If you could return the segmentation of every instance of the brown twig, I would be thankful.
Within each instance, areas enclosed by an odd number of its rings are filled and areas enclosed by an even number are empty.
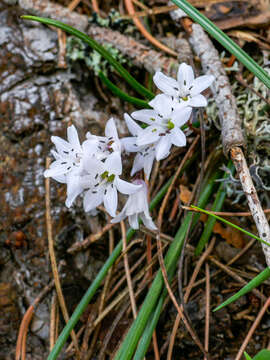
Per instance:
[[[55,282],[55,286],[61,310],[66,323],[69,321],[69,317],[64,297],[62,291],[61,284],[57,267],[56,256],[55,256],[53,239],[52,230],[51,207],[50,202],[50,179],[46,177],[45,181],[46,199],[45,197],[46,203],[46,223],[48,239],[49,254],[52,268],[53,276]],[[72,330],[71,335],[72,340],[78,356],[79,358],[79,348],[77,339],[74,330]],[[50,164],[50,160],[48,157],[46,160],[46,168],[48,168]]]
[[[181,317],[179,313],[178,313],[175,320],[172,332],[170,336],[170,340],[169,345],[167,356],[167,360],[171,360],[172,358],[174,344],[178,328],[180,323]]]
[[[177,57],[177,53],[165,45],[161,43],[155,38],[147,31],[142,23],[139,18],[135,16],[133,19],[134,23],[140,32],[144,35],[146,39],[152,43],[152,44],[160,49],[165,52],[173,56]],[[129,15],[133,15],[135,14],[135,10],[133,5],[132,0],[125,0],[125,5]]]
[[[99,13],[99,8],[97,0],[92,0],[92,7],[94,12]]]
[[[68,253],[73,254],[80,251],[87,249],[91,244],[97,241],[107,232],[112,229],[115,225],[116,224],[108,223],[98,232],[98,233],[87,236],[82,242],[77,242],[72,245],[67,251]]]
[[[200,269],[206,259],[210,254],[212,251],[214,247],[216,238],[214,237],[213,237],[209,245],[200,258],[196,265],[186,290],[184,297],[184,303],[187,303],[188,299],[194,284]]]
[[[50,321],[50,334],[49,338],[50,348],[50,352],[53,348],[55,343],[56,335],[56,325],[57,321],[56,321],[58,309],[58,305],[56,293],[54,291],[51,302]]]
[[[209,337],[210,317],[210,274],[209,267],[208,263],[205,264],[206,284],[206,291],[205,289],[206,295],[206,299],[205,310],[206,308],[205,317],[205,340],[204,347],[205,345],[205,350],[208,354],[209,350]],[[207,360],[205,357],[204,360]]]
[[[21,322],[17,339],[15,358],[16,360],[25,359],[26,349],[26,343],[28,328],[34,313],[35,309],[40,302],[47,294],[47,293],[51,291],[54,285],[54,280],[52,280],[48,285],[44,287],[44,288],[29,307],[25,313]]]
[[[270,305],[270,297],[269,297],[258,314],[256,319],[253,323],[244,341],[241,346],[235,359],[236,360],[240,360],[246,347],[248,344],[253,334],[260,322],[267,309]]]

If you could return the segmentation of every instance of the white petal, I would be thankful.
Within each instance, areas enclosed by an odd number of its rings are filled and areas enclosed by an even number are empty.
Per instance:
[[[146,128],[141,132],[137,138],[137,145],[140,146],[148,145],[149,144],[154,143],[160,139],[160,137],[159,135],[161,130],[159,126],[155,126],[153,125]]]
[[[171,146],[172,145],[170,140],[170,136],[163,136],[159,142],[158,142],[156,146],[156,150],[155,152],[157,161],[161,160],[167,157],[169,154]]]
[[[83,167],[85,171],[89,174],[92,174],[93,178],[94,177],[98,174],[99,175],[105,171],[105,168],[104,163],[99,160],[94,156],[89,156],[85,155],[82,160],[83,162]]]
[[[55,161],[51,164],[50,168],[44,171],[44,176],[47,177],[53,177],[65,174],[68,170],[67,171],[67,167],[69,167],[67,162],[62,160],[63,159],[60,159]],[[66,164],[62,164],[63,161]]]
[[[188,104],[189,106],[196,107],[203,107],[207,106],[207,101],[205,97],[203,95],[199,94],[197,95],[196,95],[189,99]]]
[[[163,94],[158,94],[154,99],[149,102],[149,105],[152,106],[157,113],[162,115],[164,118],[168,118],[170,115],[172,111],[173,105],[173,101],[171,97],[167,95]]]
[[[180,110],[175,110],[172,114],[172,122],[178,127],[180,127],[186,123],[189,119],[191,115],[192,109],[192,108],[188,106],[186,107],[182,107],[182,109]]]
[[[127,126],[130,133],[134,136],[138,135],[139,133],[142,129],[129,115],[125,113],[124,116],[126,123]]]
[[[128,217],[129,223],[131,227],[131,228],[135,229],[139,229],[138,214],[134,214],[132,215],[131,215]]]
[[[134,112],[131,114],[133,118],[137,120],[145,123],[149,125],[152,125],[153,123],[153,119],[155,119],[159,116],[158,115],[156,112],[156,111],[149,109],[142,109],[144,110],[139,110]]]
[[[80,183],[80,177],[78,176],[73,176],[70,174],[68,174],[67,177],[67,198],[65,203],[68,208],[70,207],[78,195],[82,193],[83,189],[83,188]]]
[[[179,90],[179,86],[178,82],[174,79],[165,75],[161,72],[157,71],[159,72],[156,72],[153,78],[153,80],[156,86],[163,92],[168,95],[173,96],[177,96],[177,94]]]
[[[123,180],[118,177],[116,177],[115,182],[116,183],[114,183],[119,192],[123,193],[124,194],[129,195],[134,193],[139,190],[142,186],[143,185],[135,185],[126,181]]]
[[[59,153],[63,153],[63,151],[65,151],[69,152],[71,150],[71,146],[68,142],[57,136],[52,136],[51,139],[51,141],[55,144],[56,148]]]
[[[133,136],[135,137],[129,137],[121,138],[121,143],[123,146],[125,150],[125,151],[130,152],[135,152],[139,151],[139,148],[137,144],[136,145],[137,140],[137,137]]]
[[[192,88],[190,92],[191,96],[196,95],[200,93],[211,85],[215,78],[211,75],[204,75],[199,77],[194,80]]]
[[[140,217],[143,223],[148,229],[153,230],[157,230],[157,228],[153,221],[152,220],[150,216],[145,216],[145,214],[143,213],[139,215],[141,216]]]
[[[105,129],[105,136],[109,138],[118,139],[118,135],[115,123],[113,118],[110,118],[107,122]]]
[[[186,64],[187,63],[182,63],[179,67],[177,76],[178,82],[180,86],[181,89],[188,90],[193,83],[194,79],[194,73],[192,67]]]
[[[120,175],[122,172],[122,163],[121,156],[119,152],[113,152],[112,154],[108,156],[104,163],[104,168],[110,173],[108,174]]]
[[[111,223],[117,223],[125,219],[126,215],[124,211],[122,210],[119,214],[112,219],[111,218]]]
[[[149,180],[149,179],[151,172],[155,156],[155,154],[153,151],[150,155],[145,158],[144,165],[144,171],[147,179]]]
[[[77,151],[80,150],[80,143],[77,131],[74,125],[72,125],[67,128],[67,136],[68,142],[72,145],[70,146],[74,147]]]
[[[106,187],[106,191],[104,194],[104,206],[108,212],[112,217],[114,217],[116,216],[116,212],[118,200],[118,196],[116,188],[113,184],[111,184]]]
[[[134,160],[133,165],[131,172],[131,176],[132,176],[139,171],[144,167],[144,157],[140,154],[139,153],[135,156]]]
[[[95,193],[91,192],[97,190],[90,189],[85,193],[83,201],[83,204],[85,212],[86,212],[90,211],[94,209],[98,206],[103,202],[103,191],[101,191],[101,189]]]
[[[82,143],[83,155],[90,156],[94,155],[97,152],[98,148],[98,140],[95,136],[94,138],[89,138],[91,139],[86,140]]]
[[[65,174],[61,174],[63,175],[52,176],[52,179],[57,180],[55,181],[62,183],[66,183],[67,181],[66,176]]]
[[[176,127],[171,131],[171,142],[176,146],[182,147],[186,145],[186,137],[183,131]]]

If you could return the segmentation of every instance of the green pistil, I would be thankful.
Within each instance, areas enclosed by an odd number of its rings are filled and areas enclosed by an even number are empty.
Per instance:
[[[107,179],[109,174],[108,171],[106,171],[102,173],[101,176],[102,179]]]
[[[153,133],[157,131],[156,127],[155,129],[152,130]]]
[[[155,118],[151,117],[150,119],[151,121],[155,121]]]
[[[187,96],[185,97],[180,98],[184,101],[188,101],[188,97]]]
[[[115,175],[114,174],[110,174],[112,175],[108,176],[107,181],[109,182],[113,182],[115,178]]]
[[[175,126],[171,120],[169,120],[167,124],[167,128],[170,130],[174,128],[174,126]]]

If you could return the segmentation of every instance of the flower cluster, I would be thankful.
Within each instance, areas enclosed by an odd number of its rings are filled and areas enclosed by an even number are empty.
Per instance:
[[[139,228],[138,215],[146,227],[155,231],[156,227],[149,213],[147,198],[147,186],[143,180],[136,180],[132,183],[121,179],[122,171],[122,151],[137,153],[136,154],[131,172],[131,176],[143,169],[148,180],[149,179],[154,161],[164,159],[169,155],[172,145],[179,146],[186,146],[186,137],[181,128],[189,120],[193,107],[206,106],[207,101],[201,92],[207,88],[214,80],[212,76],[201,76],[195,79],[192,68],[184,63],[179,66],[177,81],[159,72],[155,73],[154,80],[155,84],[163,93],[156,96],[149,104],[152,109],[145,109],[133,112],[131,116],[124,114],[126,124],[132,136],[119,139],[116,127],[113,118],[108,121],[105,128],[105,136],[97,136],[87,132],[85,141],[81,144],[76,129],[73,124],[67,128],[67,141],[53,135],[51,139],[57,149],[52,151],[55,160],[45,172],[44,176],[53,178],[57,181],[67,184],[67,191],[66,206],[70,207],[79,195],[83,195],[84,211],[95,211],[96,207],[103,203],[108,213],[113,217],[112,222],[118,222],[128,217],[130,225],[135,229]],[[122,211],[116,216],[118,202],[118,192],[130,195]],[[146,125],[143,129],[135,120]]]

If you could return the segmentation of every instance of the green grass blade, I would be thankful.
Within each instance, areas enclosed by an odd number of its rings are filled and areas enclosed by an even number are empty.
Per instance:
[[[148,99],[152,99],[155,95],[145,87],[138,82],[122,65],[118,63],[108,51],[94,40],[87,35],[76,29],[70,26],[59,21],[47,18],[43,18],[35,16],[25,15],[21,17],[26,20],[30,20],[39,22],[47,25],[54,26],[80,39],[85,42],[93,49],[100,53],[118,72],[137,92]]]
[[[270,246],[270,244],[265,241],[259,237],[240,227],[232,223],[225,219],[210,212],[199,207],[192,205],[191,204],[191,208],[195,208],[194,209],[211,216],[218,220],[219,220],[228,225],[244,233],[252,238],[253,238],[268,246]]]
[[[252,360],[252,358],[245,352],[244,351],[244,355],[246,359],[247,360]]]
[[[205,227],[200,239],[195,250],[195,254],[196,256],[200,255],[202,251],[209,239],[212,233],[213,228],[216,221],[217,220],[213,217],[209,217],[205,225]],[[211,209],[213,211],[220,211],[222,208],[224,201],[226,197],[226,190],[224,189],[224,185],[225,184],[221,183],[217,192],[215,200]],[[229,170],[233,173],[235,169],[233,164],[230,160],[227,166]],[[224,174],[223,180],[224,179],[228,178],[229,174],[230,173],[226,172]]]
[[[252,290],[257,287],[270,277],[270,268],[268,267],[265,269],[258,275],[254,278],[247,284],[235,294],[228,299],[212,311],[214,311],[214,312],[219,310],[235,301],[244,295]]]
[[[270,89],[270,78],[266,71],[262,68],[243,50],[228,36],[212,22],[208,18],[202,14],[186,0],[173,0],[171,1],[180,8],[196,22],[200,24],[203,28],[225,48],[239,60],[250,71],[257,77]]]
[[[114,84],[105,76],[103,72],[100,71],[99,74],[98,74],[103,83],[110,89],[112,93],[121,99],[137,106],[141,108],[150,108],[150,106],[147,101],[134,97],[133,97],[129,95],[119,88]]]
[[[151,315],[154,311],[159,299],[163,286],[163,276],[161,270],[159,270],[150,288],[138,315],[130,328],[128,333],[116,355],[114,360],[130,360],[132,357],[135,351],[141,336],[149,320]],[[190,212],[184,219],[182,224],[176,234],[174,240],[170,246],[165,258],[165,265],[168,273],[174,273],[176,269],[178,261],[182,248],[187,230],[192,219]],[[200,204],[206,204],[214,188],[216,179],[222,175],[218,170],[209,180],[203,189],[198,202]],[[197,213],[192,220],[195,225],[199,217]]]
[[[269,360],[270,358],[270,351],[266,349],[264,349],[260,351],[253,359],[254,360]]]

